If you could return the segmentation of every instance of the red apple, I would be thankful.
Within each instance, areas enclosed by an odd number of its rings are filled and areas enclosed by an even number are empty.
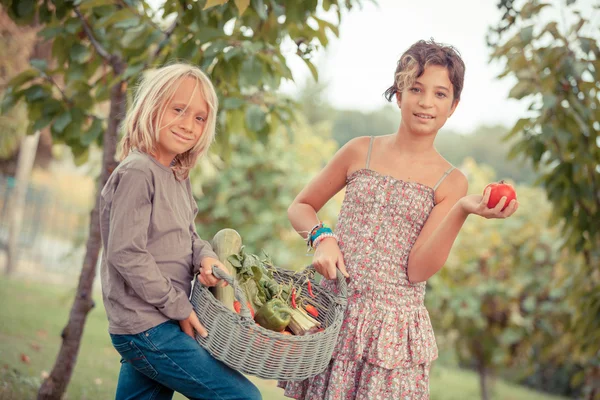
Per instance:
[[[488,208],[494,208],[498,204],[502,197],[506,197],[507,199],[505,204],[502,209],[502,211],[507,208],[510,202],[517,199],[516,192],[512,185],[509,184],[502,180],[501,181],[487,185],[484,191],[491,187],[490,197],[487,204]]]

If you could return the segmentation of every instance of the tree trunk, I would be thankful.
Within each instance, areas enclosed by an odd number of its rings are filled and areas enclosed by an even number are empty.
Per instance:
[[[84,261],[74,302],[70,312],[69,320],[61,335],[63,340],[59,353],[49,377],[43,382],[38,393],[38,400],[57,400],[61,399],[70,381],[74,368],[79,350],[84,326],[88,312],[95,306],[92,297],[93,282],[96,274],[96,269],[101,243],[99,220],[99,200],[100,192],[110,175],[117,165],[115,158],[117,139],[117,132],[125,113],[126,105],[125,91],[126,87],[125,82],[116,83],[111,89],[108,126],[104,137],[102,170],[99,181],[95,205],[91,213],[89,233]],[[124,69],[124,65],[120,64],[115,67],[115,75],[120,75]]]
[[[480,390],[482,400],[489,400],[489,372],[483,360],[480,360],[477,367],[479,376]]]
[[[18,158],[16,176],[16,184],[10,200],[10,204],[8,216],[9,221],[8,226],[8,235],[7,258],[5,273],[8,276],[14,273],[17,267],[18,241],[20,236],[28,186],[31,172],[34,162],[40,134],[38,130],[35,134],[25,136],[22,140]]]

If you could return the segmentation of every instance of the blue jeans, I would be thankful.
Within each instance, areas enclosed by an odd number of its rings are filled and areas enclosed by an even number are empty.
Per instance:
[[[116,396],[116,400],[135,399],[161,400],[172,398],[174,390],[191,399],[216,400],[262,400],[260,392],[250,381],[241,374],[215,359],[193,339],[182,331],[177,321],[168,321],[139,334],[131,335],[111,335],[112,344],[122,357]]]

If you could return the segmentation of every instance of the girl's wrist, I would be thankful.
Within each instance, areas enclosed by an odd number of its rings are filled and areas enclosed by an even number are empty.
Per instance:
[[[462,199],[461,197],[455,206],[455,208],[458,207],[459,211],[466,217],[473,212],[468,208],[468,202],[466,198],[466,196],[462,197]]]

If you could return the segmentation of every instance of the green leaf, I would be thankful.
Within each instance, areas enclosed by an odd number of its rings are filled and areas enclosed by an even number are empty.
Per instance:
[[[29,69],[24,71],[18,75],[14,77],[8,82],[7,86],[11,88],[15,91],[20,88],[23,84],[40,76],[40,71],[33,69]]]
[[[129,65],[128,66],[123,75],[123,79],[128,79],[137,75],[141,72],[142,72],[145,66],[145,64],[141,63],[137,64]]]
[[[521,30],[519,34],[524,46],[529,44],[533,38],[533,34],[534,26],[532,25],[529,26],[525,27]]]
[[[146,42],[142,38],[146,33],[146,29],[145,25],[141,25],[137,27],[127,30],[120,42],[123,47],[127,49],[138,49],[144,46]]]
[[[62,114],[58,117],[56,119],[52,127],[54,131],[58,133],[62,133],[65,129],[72,121],[72,117],[70,111],[67,110],[67,111]]]
[[[253,8],[256,12],[260,19],[264,21],[268,18],[267,11],[265,6],[263,0],[252,0],[252,4]],[[277,2],[272,2],[275,3]]]
[[[532,94],[533,91],[530,83],[525,81],[520,81],[510,90],[509,95],[510,98],[521,99],[531,94]]]
[[[88,162],[89,158],[89,152],[88,148],[81,149],[77,147],[73,146],[72,147],[73,153],[75,157],[74,158],[74,162],[76,166],[81,166]]]
[[[253,104],[247,108],[245,118],[247,127],[252,131],[257,132],[261,130],[265,127],[266,123],[266,115],[263,111],[260,106]]]
[[[88,130],[81,138],[81,145],[87,147],[97,139],[102,133],[104,129],[102,120],[98,118],[94,117],[94,119],[91,126]]]
[[[40,85],[32,85],[32,86],[24,90],[23,89],[23,93],[28,102],[33,102],[37,100],[40,100],[46,97],[46,92],[42,86]]]
[[[35,6],[36,0],[19,0],[14,2],[13,0],[12,9],[16,16],[24,21],[30,21],[33,17],[35,13]]]
[[[79,5],[80,12],[81,11],[86,11],[93,8],[103,6],[111,5],[113,4],[113,0],[82,0],[78,1],[75,1],[75,5]]]
[[[45,116],[36,120],[34,123],[31,128],[31,131],[34,132],[38,131],[44,128],[49,125],[52,121],[53,118],[50,116]]]
[[[48,2],[44,2],[40,5],[38,14],[39,16],[39,22],[43,25],[50,23],[54,14],[54,10],[50,10],[48,6]]]
[[[47,69],[47,61],[43,59],[31,59],[30,62],[31,65],[35,68],[39,70],[44,71]]]
[[[99,21],[96,26],[99,28],[105,28],[117,23],[123,21],[130,19],[135,20],[139,23],[139,18],[133,14],[133,12],[128,8],[124,8],[111,14],[104,18]]]
[[[238,47],[237,47],[230,49],[224,53],[223,59],[226,61],[228,61],[233,58],[243,53],[242,49]]]
[[[224,109],[236,109],[240,107],[244,104],[245,104],[245,100],[243,99],[232,97],[227,97],[222,103],[223,110]]]
[[[243,62],[239,77],[240,85],[241,87],[256,86],[260,81],[263,72],[261,63],[254,57],[250,57]]]
[[[64,28],[61,26],[48,26],[39,31],[37,35],[47,40],[55,37],[64,32]]]
[[[224,36],[224,32],[220,29],[213,28],[209,27],[201,27],[191,40],[191,41],[195,42],[195,40],[199,40],[201,44],[209,42],[220,37]]]
[[[310,60],[301,57],[301,59],[305,62],[309,69],[315,81],[318,81],[318,72],[315,66],[314,65]]]
[[[52,55],[56,60],[59,65],[65,64],[68,57],[68,49],[69,47],[65,38],[61,36],[59,36],[54,39],[52,46]]]
[[[0,108],[0,112],[1,114],[5,114],[15,106],[18,102],[23,93],[24,92],[20,92],[14,93],[11,91],[6,91],[2,99],[2,103]]]
[[[543,109],[550,109],[555,107],[558,101],[558,100],[557,96],[550,94],[544,94],[542,99],[543,103]]]
[[[70,52],[70,59],[80,64],[83,64],[89,61],[92,55],[88,48],[78,43],[76,43],[71,47]]]

